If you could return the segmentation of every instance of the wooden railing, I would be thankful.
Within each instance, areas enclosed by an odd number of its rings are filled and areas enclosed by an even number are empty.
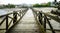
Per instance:
[[[4,22],[5,21],[6,24],[6,29],[0,29],[0,30],[6,30],[6,32],[11,29],[16,23],[19,22],[25,14],[27,12],[28,8],[26,8],[25,10],[13,11],[12,13],[9,13],[4,15],[1,15],[0,18],[3,18],[3,20],[2,21],[0,21],[0,26],[3,25]],[[11,16],[11,15],[13,15]],[[4,18],[3,17],[4,17]],[[11,19],[11,20],[10,20]],[[6,20],[6,21],[5,20]]]
[[[51,24],[49,20],[50,20],[46,14],[41,11],[38,11],[32,8],[31,9],[33,10],[33,14],[34,14],[36,20],[37,20],[41,33],[46,33],[47,28],[46,27],[46,23],[49,25],[50,29],[52,32],[53,33],[55,33],[55,30],[54,30],[52,25]]]

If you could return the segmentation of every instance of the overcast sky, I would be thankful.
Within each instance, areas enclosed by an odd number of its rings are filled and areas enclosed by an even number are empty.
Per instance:
[[[23,4],[21,3],[26,4],[31,4],[40,3],[38,4],[48,2],[50,1],[51,2],[55,0],[0,0],[0,4],[9,4],[7,3],[14,4]],[[58,1],[60,0],[56,0]]]

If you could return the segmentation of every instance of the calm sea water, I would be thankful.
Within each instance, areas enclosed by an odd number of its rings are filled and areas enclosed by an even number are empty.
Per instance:
[[[7,11],[3,10],[0,9],[0,15],[3,15],[7,13]]]

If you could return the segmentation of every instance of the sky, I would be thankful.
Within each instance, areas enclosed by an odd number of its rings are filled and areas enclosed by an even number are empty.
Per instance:
[[[38,4],[42,3],[45,3],[55,1],[53,0],[0,0],[0,4],[31,4],[40,3]],[[59,1],[60,1],[60,0],[56,0]]]

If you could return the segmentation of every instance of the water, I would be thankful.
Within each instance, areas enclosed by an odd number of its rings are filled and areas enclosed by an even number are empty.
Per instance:
[[[0,9],[0,15],[3,15],[7,13],[7,11],[3,10]]]
[[[14,11],[25,10],[25,8],[13,8],[7,9],[8,8],[4,9],[0,9],[0,15],[2,15],[13,12]]]

